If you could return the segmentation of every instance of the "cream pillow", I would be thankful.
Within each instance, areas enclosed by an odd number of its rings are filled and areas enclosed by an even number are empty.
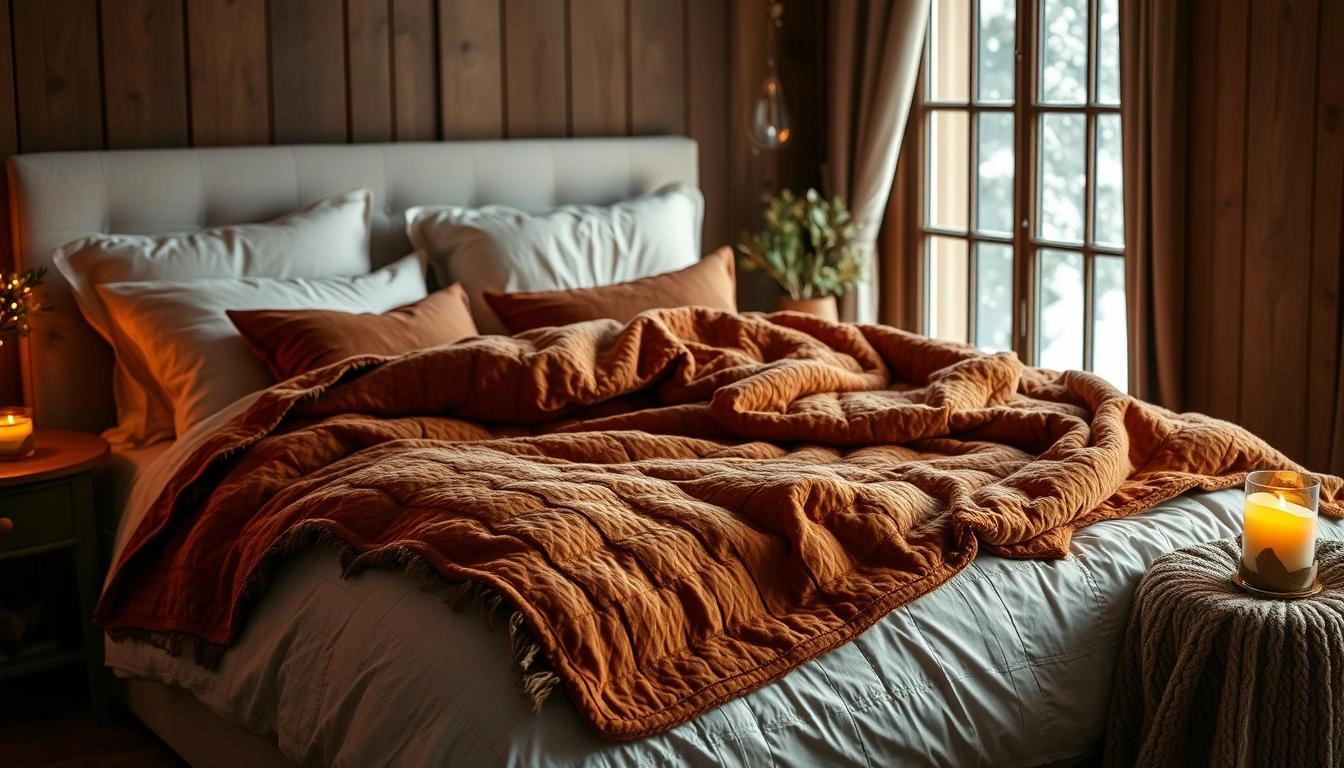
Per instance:
[[[381,313],[423,299],[427,292],[421,256],[414,254],[373,273],[350,277],[306,278],[244,278],[106,283],[95,288],[118,332],[135,350],[160,391],[164,392],[172,407],[173,428],[180,437],[194,425],[247,394],[272,385],[272,377],[225,314],[228,309],[325,309],[352,312]]]
[[[406,211],[407,232],[413,246],[426,252],[436,279],[442,285],[459,281],[468,292],[475,321],[482,333],[507,333],[503,324],[481,297],[485,290],[498,293],[583,288],[620,283],[684,268],[699,261],[704,199],[698,189],[676,183],[649,195],[608,206],[569,205],[535,216],[503,205],[474,208],[451,206],[424,206],[411,208]]]
[[[363,189],[326,198],[268,223],[227,226],[191,232],[155,235],[98,234],[58,247],[53,254],[54,265],[69,283],[85,320],[113,347],[116,357],[113,385],[119,424],[104,435],[117,444],[146,444],[173,437],[171,410],[165,395],[153,386],[151,377],[127,340],[119,336],[96,289],[102,283],[258,276],[311,277],[363,274],[370,270],[369,252],[371,191]]]

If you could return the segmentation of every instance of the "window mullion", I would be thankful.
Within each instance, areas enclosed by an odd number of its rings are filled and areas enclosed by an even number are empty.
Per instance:
[[[1096,133],[1097,125],[1096,112],[1089,107],[1097,102],[1096,86],[1098,59],[1097,40],[1099,20],[1098,15],[1098,0],[1088,0],[1088,24],[1086,101],[1089,106],[1084,115],[1086,144],[1085,169],[1084,249],[1083,342],[1083,368],[1090,371],[1095,369],[1094,350],[1094,321],[1095,317],[1094,294],[1094,254],[1091,248],[1095,239],[1096,147]]]
[[[1034,285],[1032,265],[1035,257],[1031,252],[1029,222],[1035,219],[1032,193],[1035,173],[1034,146],[1036,126],[1032,105],[1035,99],[1035,36],[1034,32],[1037,0],[1018,0],[1015,29],[1015,69],[1014,114],[1015,134],[1013,243],[1014,247],[1012,305],[1013,347],[1024,363],[1034,364],[1036,356],[1034,346]]]

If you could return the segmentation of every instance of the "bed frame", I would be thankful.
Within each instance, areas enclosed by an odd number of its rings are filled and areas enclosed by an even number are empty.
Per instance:
[[[111,389],[111,350],[82,319],[65,280],[51,266],[52,248],[91,233],[159,233],[270,219],[329,195],[367,186],[373,191],[372,263],[376,268],[411,251],[402,223],[404,210],[415,205],[439,203],[465,205],[505,204],[533,213],[572,203],[610,204],[676,182],[697,185],[697,145],[684,137],[624,138],[299,146],[18,154],[7,161],[14,250],[19,268],[49,267],[43,298],[53,307],[34,322],[34,334],[21,347],[25,395],[40,426],[97,432],[115,423]],[[130,709],[192,766],[290,765],[271,736],[253,734],[215,715],[186,691],[148,680],[127,680],[115,687]]]

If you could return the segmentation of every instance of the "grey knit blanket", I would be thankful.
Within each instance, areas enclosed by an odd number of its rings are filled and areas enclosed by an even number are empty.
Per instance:
[[[1318,546],[1319,576],[1326,589],[1312,597],[1293,601],[1255,598],[1239,590],[1229,579],[1240,557],[1239,541],[1226,539],[1177,551],[1157,559],[1138,586],[1112,689],[1105,745],[1105,766],[1336,766],[1344,764],[1344,542],[1321,541]]]

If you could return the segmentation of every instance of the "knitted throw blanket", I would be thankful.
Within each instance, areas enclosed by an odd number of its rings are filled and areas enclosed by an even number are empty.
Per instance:
[[[1181,550],[1157,559],[1139,586],[1116,674],[1110,705],[1105,758],[1106,766],[1336,766],[1344,763],[1344,542],[1321,541],[1317,550],[1324,591],[1307,599],[1287,601],[1250,597],[1229,581],[1241,558],[1238,540],[1224,540]]]

